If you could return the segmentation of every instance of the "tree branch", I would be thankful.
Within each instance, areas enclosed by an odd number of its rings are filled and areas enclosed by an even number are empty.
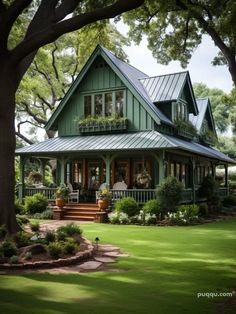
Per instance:
[[[42,28],[42,21],[38,26],[36,22],[34,27],[30,27],[31,31],[27,33],[26,38],[16,47],[12,50],[11,54],[12,62],[16,65],[27,56],[38,49],[42,46],[49,43],[54,41],[63,34],[79,29],[80,29],[84,26],[99,20],[110,18],[112,18],[122,13],[133,9],[139,6],[144,3],[144,0],[135,0],[131,1],[123,0],[118,0],[114,4],[103,8],[99,8],[94,10],[62,21],[58,23],[54,23],[53,25],[47,25]]]
[[[25,102],[21,102],[21,103],[25,108],[25,110],[37,123],[45,125],[47,122],[46,120],[39,117],[38,116],[37,114],[34,114],[32,110],[31,110],[29,105]],[[27,122],[29,122],[28,120]]]
[[[0,11],[2,11],[3,12],[2,17],[0,23],[0,40],[3,44],[2,48],[3,47],[6,48],[7,46],[7,40],[12,27],[14,23],[18,17],[23,11],[24,9],[28,7],[33,0],[14,0],[11,5],[6,9],[5,5],[4,5],[1,0],[0,7]]]
[[[55,42],[54,45],[55,47],[52,51],[52,66],[54,70],[55,74],[57,80],[59,80],[59,76],[55,63],[55,53],[58,49],[57,45],[56,44]]]
[[[27,143],[31,145],[35,143],[33,142],[21,133],[19,131],[15,131],[15,135],[17,136]]]
[[[56,7],[55,14],[55,22],[57,22],[63,20],[64,18],[75,10],[80,2],[82,2],[82,0],[73,0],[67,1],[69,0],[63,0],[61,4],[57,9]]]

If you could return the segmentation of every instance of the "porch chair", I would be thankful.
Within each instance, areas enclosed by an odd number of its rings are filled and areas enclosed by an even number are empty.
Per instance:
[[[127,188],[127,184],[123,181],[119,181],[121,182],[117,182],[114,184],[112,189],[116,191],[113,191],[113,196],[112,201],[113,205],[115,201],[120,199],[125,196],[123,195],[124,194],[120,191],[128,189]]]
[[[67,185],[70,191],[68,199],[69,204],[70,203],[79,203],[79,190],[73,190],[73,187],[71,183],[68,183]]]

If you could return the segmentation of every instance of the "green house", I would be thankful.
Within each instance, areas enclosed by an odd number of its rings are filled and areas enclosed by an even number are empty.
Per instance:
[[[20,196],[31,195],[36,192],[47,193],[50,198],[50,189],[43,188],[39,189],[26,188],[24,182],[24,166],[27,158],[37,158],[42,163],[42,171],[47,160],[55,159],[57,162],[56,183],[71,183],[74,190],[80,190],[80,202],[96,202],[96,192],[103,183],[107,183],[112,190],[113,198],[127,196],[133,196],[140,204],[155,197],[155,188],[166,176],[174,176],[185,185],[185,196],[184,201],[196,201],[196,190],[207,174],[215,175],[216,167],[220,166],[225,168],[225,179],[221,186],[221,194],[226,196],[228,187],[227,172],[228,164],[236,162],[220,152],[211,147],[217,139],[210,103],[208,99],[195,99],[190,78],[188,71],[183,72],[151,77],[127,63],[119,59],[103,47],[97,46],[88,61],[47,123],[46,129],[58,132],[56,137],[17,150],[16,154],[20,156],[21,168]]]

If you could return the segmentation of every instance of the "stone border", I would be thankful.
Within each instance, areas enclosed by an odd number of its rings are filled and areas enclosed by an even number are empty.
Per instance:
[[[83,252],[79,252],[74,256],[67,258],[61,258],[56,260],[44,261],[29,262],[18,264],[12,264],[8,263],[0,264],[0,269],[3,270],[15,270],[36,269],[53,268],[74,265],[72,264],[83,262],[87,260],[93,256],[94,247],[92,244],[92,242],[84,238],[83,237],[83,242],[87,247]]]

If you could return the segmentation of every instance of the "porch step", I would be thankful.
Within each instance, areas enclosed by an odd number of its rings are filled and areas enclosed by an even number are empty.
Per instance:
[[[96,215],[96,211],[97,213],[99,209],[97,204],[93,203],[78,203],[80,204],[74,203],[67,203],[64,207],[65,212],[64,215],[64,219],[67,220],[77,220],[90,221],[94,221]]]

